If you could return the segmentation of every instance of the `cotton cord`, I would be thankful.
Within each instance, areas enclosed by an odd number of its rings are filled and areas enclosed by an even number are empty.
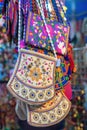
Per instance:
[[[27,7],[28,3],[27,4],[28,1],[25,2],[27,3],[23,3],[24,5],[24,24],[23,37],[24,41],[26,37],[26,23],[27,15],[28,5]]]
[[[18,53],[20,51],[20,47],[21,35],[21,0],[19,0],[19,5],[18,3],[19,9],[19,13],[17,14],[19,14],[18,27]]]

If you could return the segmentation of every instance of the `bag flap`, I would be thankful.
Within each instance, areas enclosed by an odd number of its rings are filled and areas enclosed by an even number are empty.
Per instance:
[[[54,81],[55,79],[54,75],[55,73],[56,59],[53,57],[49,56],[36,52],[28,50],[22,49],[21,49],[17,63],[15,67],[14,73],[13,73],[12,77],[16,76],[20,82],[22,82],[25,86],[29,87],[28,86],[36,89],[37,88],[41,89],[42,88],[47,88],[53,85],[54,85]],[[10,84],[11,79],[9,82]]]

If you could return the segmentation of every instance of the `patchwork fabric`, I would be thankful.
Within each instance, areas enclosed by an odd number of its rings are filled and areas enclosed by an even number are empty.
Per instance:
[[[44,127],[53,125],[58,123],[66,117],[71,107],[71,103],[70,102],[63,93],[59,90],[55,92],[57,93],[56,94],[54,98],[46,103],[40,106],[31,105],[30,107],[28,104],[27,109],[27,116],[28,114],[27,119],[28,123],[33,126]]]
[[[46,30],[46,28],[42,19],[40,16],[31,12],[29,12],[28,19],[27,18],[26,34],[26,42],[29,42],[29,44],[42,48],[44,48],[48,50],[52,50],[53,52],[50,41],[48,34]],[[54,44],[55,49],[57,52],[57,53],[65,55],[67,52],[68,41],[69,31],[69,27],[60,23],[58,23],[58,21],[53,19],[53,18],[50,19],[46,18],[46,22],[49,29],[52,40]]]
[[[7,86],[8,86],[8,88],[11,92],[15,96],[21,100],[26,101],[24,102],[30,103],[41,104],[49,100],[54,97],[55,91],[55,76],[54,78],[55,71],[56,59],[53,57],[42,54],[35,52],[23,49],[21,49],[19,57],[13,74]]]

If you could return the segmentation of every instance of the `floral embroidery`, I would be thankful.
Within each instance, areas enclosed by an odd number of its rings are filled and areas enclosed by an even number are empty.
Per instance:
[[[32,13],[31,16],[31,18],[30,23],[28,23],[26,29],[26,33],[27,37],[26,38],[26,42],[30,44],[38,47],[47,49],[48,50],[52,50],[53,52],[53,49],[52,48],[49,39],[50,41],[48,34],[46,30],[46,28],[43,21],[40,16]],[[58,53],[63,54],[65,54],[67,49],[66,50],[68,43],[69,27],[67,26],[61,25],[63,24],[57,23],[59,22],[53,19],[46,19],[46,22],[49,29],[49,32],[52,38],[53,44],[54,42],[55,49]],[[62,51],[62,47],[60,47],[60,43],[61,43],[64,42],[64,47]],[[28,19],[27,23],[28,21],[29,21]]]
[[[71,104],[64,95],[63,97],[62,94],[58,93],[58,96],[56,96],[51,100],[48,102],[47,102],[41,106],[34,105],[36,106],[33,108],[31,107],[33,106],[29,106],[28,109],[28,115],[29,113],[28,118],[28,123],[31,124],[33,123],[34,126],[40,126],[45,127],[43,126],[47,127],[45,126],[50,126],[52,125],[60,122],[60,120],[62,120],[66,117],[69,112],[71,107]],[[29,111],[30,110],[32,111]]]
[[[38,80],[42,79],[42,75],[40,69],[41,68],[32,67],[28,73],[28,77],[29,75],[30,77],[33,81],[40,81]]]
[[[58,47],[62,53],[63,54],[65,54],[66,50],[66,46],[65,48],[64,42],[60,42],[58,45]]]
[[[51,57],[44,55],[46,57],[43,57],[43,55],[44,51],[39,50],[38,52],[40,53],[35,52],[37,53],[35,54],[34,55],[30,53],[31,54],[26,54],[28,53],[24,54],[24,52],[22,55],[20,64],[18,69],[17,76],[22,82],[26,83],[26,85],[35,87],[36,89],[36,87],[39,88],[45,88],[47,86],[51,86],[49,85],[53,84],[54,77],[53,73],[55,66],[54,68],[56,61],[57,60],[53,61],[52,62],[52,57]]]

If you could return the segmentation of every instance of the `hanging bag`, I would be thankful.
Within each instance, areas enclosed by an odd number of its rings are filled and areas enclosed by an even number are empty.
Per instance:
[[[51,48],[50,40],[48,34],[46,30],[46,25],[45,27],[44,22],[41,16],[34,13],[30,11],[29,10],[28,16],[26,30],[26,42],[33,46],[43,48],[48,50],[53,51],[52,46]],[[58,54],[66,55],[67,53],[68,42],[69,34],[69,26],[58,22],[59,21],[54,19],[56,18],[45,18],[47,26],[49,30],[50,35],[52,39],[55,49]]]
[[[27,120],[30,125],[37,127],[45,127],[54,125],[59,123],[60,122],[66,117],[70,110],[71,106],[71,104],[67,97],[64,95],[65,94],[61,92],[63,91],[56,91],[56,93],[55,97],[51,100],[40,106],[31,105],[27,105]]]
[[[16,97],[25,102],[29,104],[41,104],[53,98],[53,97],[55,93],[55,79],[54,75],[55,73],[56,59],[52,57],[32,51],[23,49],[21,49],[19,55],[15,68],[15,69],[11,78],[7,86],[10,92]]]

